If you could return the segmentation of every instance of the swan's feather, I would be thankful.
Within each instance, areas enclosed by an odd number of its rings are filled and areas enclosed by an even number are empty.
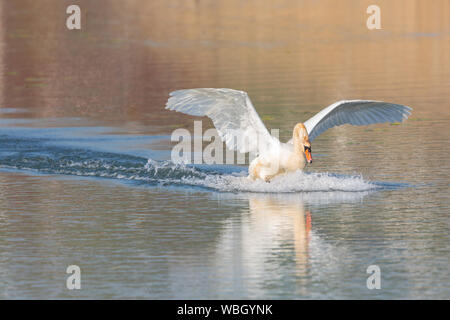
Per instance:
[[[250,152],[259,153],[263,152],[279,142],[275,137],[272,137],[258,115],[246,92],[230,89],[199,88],[195,89],[178,90],[170,93],[170,97],[166,105],[166,109],[173,110],[187,114],[197,116],[207,116],[211,119],[221,138],[226,144],[229,149],[238,151],[242,153]]]
[[[378,101],[362,100],[348,100],[337,102],[325,108],[304,123],[308,133],[310,141],[314,140],[318,136],[325,131],[333,127],[346,124],[359,125],[368,125],[377,123],[392,122],[401,122],[409,116],[412,109],[403,105]],[[291,139],[288,143],[293,143]]]

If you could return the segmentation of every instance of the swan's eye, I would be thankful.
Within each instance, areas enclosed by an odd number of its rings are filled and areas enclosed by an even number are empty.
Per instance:
[[[311,154],[311,147],[305,146],[304,145],[304,150],[307,151],[308,150]]]

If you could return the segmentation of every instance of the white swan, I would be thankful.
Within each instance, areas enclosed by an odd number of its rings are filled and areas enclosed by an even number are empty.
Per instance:
[[[360,125],[388,122],[401,122],[409,116],[412,109],[406,106],[378,101],[356,100],[339,101],[327,107],[305,122],[299,123],[294,127],[292,139],[286,143],[282,143],[270,134],[258,115],[246,92],[230,89],[200,88],[174,91],[170,93],[170,97],[166,105],[166,109],[173,110],[195,116],[207,116],[211,118],[220,136],[229,149],[238,151],[242,153],[252,152],[258,155],[251,163],[249,167],[249,176],[254,179],[261,179],[268,182],[274,177],[280,174],[304,169],[306,162],[312,163],[311,143],[314,139],[329,128],[345,124]]]

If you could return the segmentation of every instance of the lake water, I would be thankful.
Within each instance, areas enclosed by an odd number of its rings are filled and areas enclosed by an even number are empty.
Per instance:
[[[450,299],[450,193],[450,5],[448,1],[380,1],[382,30],[366,29],[367,9],[371,1],[316,1],[105,1],[77,1],[82,11],[82,30],[68,31],[64,24],[67,16],[65,1],[0,1],[0,299],[34,298],[243,299]],[[248,181],[246,165],[176,165],[170,162],[170,134],[177,128],[193,129],[194,120],[203,120],[203,130],[213,126],[210,121],[163,110],[170,91],[195,87],[226,87],[247,91],[267,128],[279,128],[282,141],[290,138],[294,124],[305,120],[329,104],[342,99],[368,99],[395,102],[413,107],[412,116],[403,124],[383,124],[364,127],[342,126],[328,131],[312,142],[314,162],[306,171],[266,183]],[[81,290],[66,289],[67,266],[78,265],[81,270]],[[381,289],[367,289],[368,266],[378,265],[381,275]]]

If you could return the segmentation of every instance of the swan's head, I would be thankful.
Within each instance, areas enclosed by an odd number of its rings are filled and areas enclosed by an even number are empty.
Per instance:
[[[307,130],[303,123],[298,123],[294,128],[293,135],[293,139],[294,143],[296,143],[298,148],[304,155],[308,163],[312,163],[311,144],[309,140],[309,138]]]

